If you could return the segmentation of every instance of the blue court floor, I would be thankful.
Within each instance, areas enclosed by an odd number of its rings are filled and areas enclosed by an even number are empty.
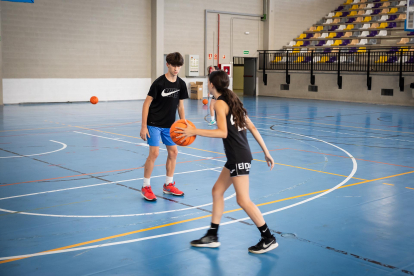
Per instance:
[[[0,275],[414,275],[414,108],[406,107],[263,97],[242,100],[253,122],[260,131],[276,163],[274,170],[269,171],[260,148],[252,136],[248,135],[254,158],[250,178],[250,194],[254,203],[258,205],[280,245],[277,249],[262,255],[249,254],[246,248],[259,242],[259,231],[237,204],[233,187],[227,191],[225,212],[219,232],[221,247],[217,249],[190,248],[189,241],[203,236],[210,222],[211,208],[211,189],[226,159],[221,139],[198,137],[189,147],[180,147],[174,179],[178,188],[185,192],[184,198],[162,194],[162,185],[165,179],[166,150],[161,150],[150,183],[158,198],[157,202],[146,202],[140,194],[144,165],[149,147],[139,138],[142,101],[86,103],[15,105],[0,107]],[[210,128],[205,120],[209,109],[199,101],[185,100],[186,116],[199,128]]]

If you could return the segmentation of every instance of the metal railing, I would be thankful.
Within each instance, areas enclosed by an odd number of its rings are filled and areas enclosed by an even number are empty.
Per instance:
[[[362,48],[341,48],[337,49],[329,48],[324,49],[320,48],[306,52],[302,49],[270,50],[259,50],[259,70],[263,70],[263,80],[267,85],[267,76],[266,71],[286,71],[286,83],[290,85],[290,78],[289,71],[309,71],[311,78],[311,85],[315,85],[315,79],[314,72],[323,71],[336,71],[338,75],[338,87],[342,89],[342,79],[341,72],[367,72],[367,84],[369,91],[371,88],[371,79],[370,74],[373,72],[396,72],[400,74],[400,90],[403,91],[404,87],[404,79],[401,74],[404,72],[414,72],[414,50],[403,46],[403,48],[394,47],[370,49]]]

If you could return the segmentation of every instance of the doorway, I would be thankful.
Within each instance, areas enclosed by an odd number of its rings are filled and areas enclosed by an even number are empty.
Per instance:
[[[249,57],[233,57],[233,91],[239,96],[256,96],[256,86],[257,58]]]

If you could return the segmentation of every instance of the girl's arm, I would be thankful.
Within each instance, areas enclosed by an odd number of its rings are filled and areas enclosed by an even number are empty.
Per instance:
[[[259,132],[251,121],[248,116],[246,116],[246,120],[247,128],[252,134],[255,139],[258,143],[262,149],[265,155],[265,159],[269,167],[271,167],[271,171],[273,169],[274,165],[274,161],[270,154],[262,137]]]
[[[227,132],[226,110],[229,109],[227,105],[224,101],[220,101],[216,101],[215,106],[216,113],[217,117],[217,124],[218,128],[213,130],[205,129],[199,129],[195,128],[188,124],[187,123],[187,128],[177,128],[181,130],[175,132],[183,135],[181,135],[176,138],[184,138],[196,135],[207,137],[216,138],[226,138],[228,133]]]

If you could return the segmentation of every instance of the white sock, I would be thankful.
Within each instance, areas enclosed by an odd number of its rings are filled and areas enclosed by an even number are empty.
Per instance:
[[[173,177],[170,177],[166,176],[166,180],[165,184],[167,184],[167,185],[171,183],[173,183]]]
[[[150,185],[150,178],[144,178],[143,187],[151,186]]]
[[[215,116],[211,116],[211,121],[214,121],[215,120]]]

